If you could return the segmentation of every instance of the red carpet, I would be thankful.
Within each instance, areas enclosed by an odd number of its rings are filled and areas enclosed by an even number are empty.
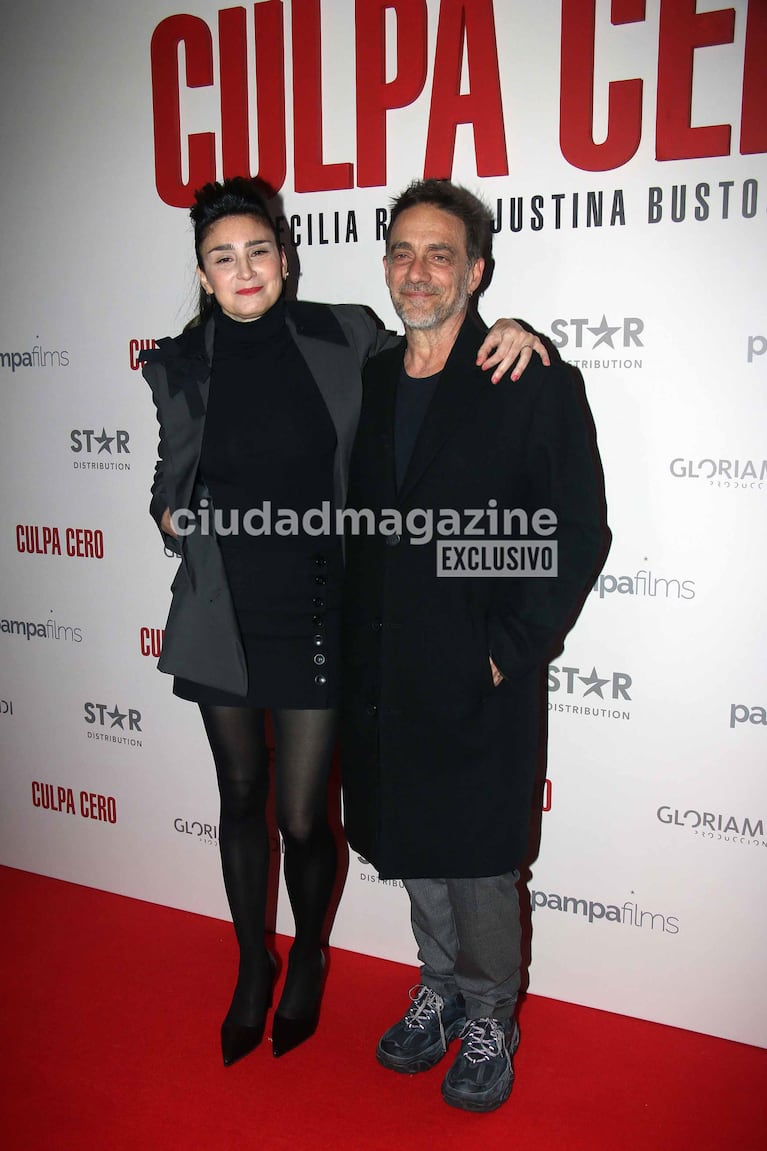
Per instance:
[[[235,969],[235,948],[230,924],[0,867],[4,930],[0,966],[4,994],[0,1132],[1,1147],[15,1151],[166,1151],[232,1151],[249,1148],[280,1151],[466,1148],[582,1151],[759,1151],[767,1145],[767,1051],[528,995],[521,1012],[522,1044],[515,1061],[517,1080],[510,1101],[495,1114],[475,1116],[449,1109],[440,1098],[441,1068],[410,1078],[380,1069],[373,1054],[379,1033],[401,1014],[413,970],[334,949],[320,1028],[311,1043],[276,1061],[267,1043],[232,1069],[222,1068],[218,1048],[218,1026],[227,1006]]]

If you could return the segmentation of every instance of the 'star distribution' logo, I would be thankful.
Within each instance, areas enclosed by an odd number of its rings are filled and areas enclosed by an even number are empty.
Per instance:
[[[682,832],[701,841],[723,843],[736,846],[767,847],[764,818],[759,816],[707,811],[697,808],[684,808],[661,805],[656,812],[656,819],[667,828]]]
[[[635,900],[627,900],[621,906],[574,896],[530,890],[531,907],[533,911],[547,910],[570,914],[584,920],[590,925],[601,921],[620,924],[625,927],[648,930],[660,933],[679,934],[679,920],[677,916],[641,909]]]
[[[590,670],[583,670],[579,667],[550,664],[548,671],[548,696],[558,696],[558,699],[549,698],[548,711],[599,719],[631,720],[631,711],[626,707],[631,701],[632,676],[622,671],[610,671],[601,675],[594,664]]]
[[[709,488],[767,491],[767,459],[749,458],[723,457],[712,455],[698,458],[676,457],[670,460],[668,466],[670,474],[675,480],[692,481]]]
[[[630,574],[611,574],[604,572],[600,574],[593,588],[593,592],[601,599],[626,596],[645,599],[682,600],[691,600],[696,597],[695,580],[662,575],[645,568],[641,568]],[[648,557],[644,557],[644,562],[648,563]]]
[[[636,370],[644,367],[640,349],[645,346],[642,337],[645,322],[639,317],[610,317],[616,322],[609,322],[605,312],[600,319],[590,319],[586,317],[558,318],[551,322],[551,339],[553,344],[563,352],[563,357],[580,369],[591,369]]]
[[[83,720],[88,725],[87,739],[139,748],[143,747],[142,716],[140,710],[130,707],[122,708],[116,704],[110,708],[108,704],[102,703],[86,702],[83,706]]]
[[[108,430],[102,425],[100,432],[93,428],[72,429],[70,433],[70,451],[78,457],[73,462],[73,469],[79,470],[105,472],[110,471],[126,472],[131,470],[131,463],[126,457],[130,455],[129,432],[124,429]]]
[[[172,822],[175,832],[184,835],[197,842],[210,846],[218,846],[218,826],[214,823],[178,817]]]

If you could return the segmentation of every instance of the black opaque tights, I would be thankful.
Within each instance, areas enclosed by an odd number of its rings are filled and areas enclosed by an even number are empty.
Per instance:
[[[336,713],[333,709],[319,710],[276,709],[271,712],[275,738],[275,773],[277,820],[285,845],[284,874],[295,922],[295,937],[279,1012],[296,1017],[309,1010],[318,990],[322,971],[320,953],[322,930],[336,875],[337,850],[327,817],[327,786],[336,731]],[[199,705],[216,766],[221,803],[219,839],[225,887],[240,951],[239,976],[228,1018],[254,1026],[262,1015],[272,972],[264,941],[270,849],[265,814],[269,777],[263,709]]]

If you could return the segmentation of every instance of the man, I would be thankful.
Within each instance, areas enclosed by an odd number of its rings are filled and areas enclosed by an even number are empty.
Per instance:
[[[489,211],[476,197],[446,181],[415,182],[393,203],[383,267],[393,304],[405,327],[404,345],[377,356],[366,368],[362,411],[352,460],[348,507],[374,513],[373,532],[348,531],[342,760],[348,841],[385,876],[405,880],[422,970],[408,1012],[380,1039],[376,1057],[386,1067],[406,1074],[431,1068],[445,1055],[450,1040],[460,1035],[461,1047],[442,1084],[443,1098],[453,1106],[474,1111],[492,1111],[508,1098],[513,1078],[511,1060],[519,1035],[513,1014],[520,981],[520,921],[516,881],[527,843],[541,722],[543,671],[575,618],[607,545],[599,464],[587,407],[571,373],[560,364],[544,370],[534,359],[520,381],[491,384],[474,364],[483,329],[468,307],[483,278],[491,234]],[[520,537],[538,557],[532,574],[520,576]]]

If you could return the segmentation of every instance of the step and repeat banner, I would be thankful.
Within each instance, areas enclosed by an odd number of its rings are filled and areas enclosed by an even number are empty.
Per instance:
[[[767,3],[690,0],[273,0],[223,8],[213,0],[116,2],[10,0],[4,9],[1,77],[3,310],[0,319],[0,716],[2,863],[226,919],[217,848],[217,791],[198,710],[172,696],[170,679],[156,671],[175,568],[147,514],[158,427],[137,355],[191,318],[196,284],[188,206],[195,186],[245,171],[269,181],[301,299],[364,302],[395,327],[381,266],[388,199],[415,176],[450,176],[483,195],[495,215],[495,275],[481,307],[485,318],[519,315],[544,332],[583,375],[598,429],[614,542],[606,566],[549,677],[549,761],[542,797],[541,845],[529,878],[532,992],[766,1046],[767,680],[762,604],[767,564],[767,314],[764,289],[767,228]],[[405,892],[353,854],[332,943],[409,963],[415,960]],[[280,892],[277,929],[291,932],[290,908]]]

